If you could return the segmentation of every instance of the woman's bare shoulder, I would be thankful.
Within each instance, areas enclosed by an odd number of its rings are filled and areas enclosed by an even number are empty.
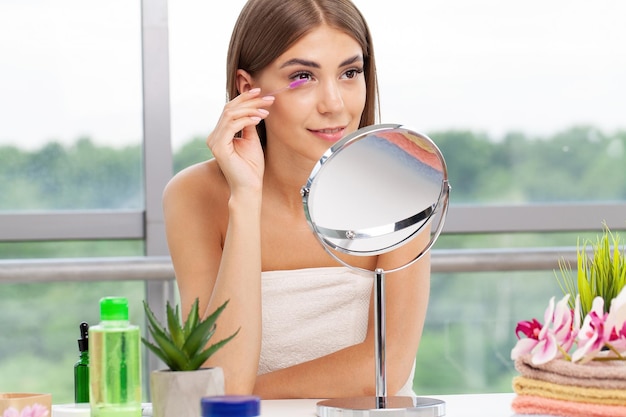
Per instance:
[[[228,185],[216,161],[210,160],[192,165],[182,170],[172,177],[166,186],[163,195],[164,203],[173,200],[181,201],[188,204],[194,201],[201,204],[205,207],[227,202],[229,192]]]

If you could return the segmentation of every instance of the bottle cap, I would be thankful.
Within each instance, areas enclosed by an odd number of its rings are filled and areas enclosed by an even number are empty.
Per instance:
[[[100,319],[104,321],[117,321],[128,320],[128,300],[123,297],[105,297],[100,300]]]
[[[260,416],[260,398],[256,396],[233,395],[223,396],[205,397],[201,399],[201,417],[255,417]]]
[[[79,326],[81,336],[78,340],[78,343],[79,351],[82,352],[88,351],[88,331],[89,325],[85,322],[81,322]]]

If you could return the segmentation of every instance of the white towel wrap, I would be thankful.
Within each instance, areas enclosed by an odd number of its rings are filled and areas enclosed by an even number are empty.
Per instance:
[[[318,358],[363,341],[367,332],[369,306],[374,277],[373,273],[358,273],[346,267],[328,267],[294,270],[267,271],[262,273],[263,335],[259,368],[259,375]],[[415,368],[415,363],[407,382],[397,395],[414,396],[412,385]]]

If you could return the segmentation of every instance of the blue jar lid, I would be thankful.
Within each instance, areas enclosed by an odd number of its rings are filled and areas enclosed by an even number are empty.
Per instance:
[[[201,417],[256,417],[260,416],[260,398],[256,396],[232,395],[223,396],[203,397],[201,400]]]

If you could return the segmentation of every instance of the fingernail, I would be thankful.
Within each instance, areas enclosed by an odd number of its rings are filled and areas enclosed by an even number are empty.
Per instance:
[[[249,90],[249,93],[254,94],[258,93],[262,90],[259,88],[254,88]]]
[[[262,97],[263,100],[270,101],[274,101],[275,99],[275,97],[273,96],[266,96]]]
[[[260,117],[254,116],[250,118],[252,119],[251,120],[256,123],[259,123],[262,119]]]
[[[258,112],[264,115],[268,115],[269,113],[269,111],[265,109],[261,109],[263,108],[259,109],[258,108]]]

